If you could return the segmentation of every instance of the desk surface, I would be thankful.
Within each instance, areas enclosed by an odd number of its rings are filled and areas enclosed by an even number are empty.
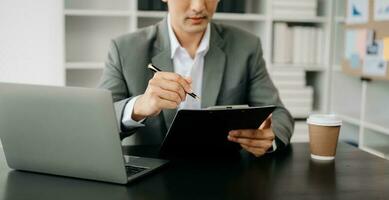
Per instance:
[[[335,199],[389,199],[389,161],[378,158],[346,144],[339,144],[335,162],[325,163],[316,162],[310,159],[309,148],[308,144],[293,144],[283,152],[282,152],[257,159],[243,153],[240,159],[227,161],[186,161],[174,162],[157,172],[125,186],[91,181],[68,178],[10,170],[6,164],[2,150],[0,150],[0,199],[14,200],[21,199],[38,199],[42,200],[63,199],[80,199],[111,200],[140,199],[144,200],[169,199],[243,199]],[[138,147],[130,147],[126,150],[138,155],[142,153],[148,155],[154,155],[154,147]]]

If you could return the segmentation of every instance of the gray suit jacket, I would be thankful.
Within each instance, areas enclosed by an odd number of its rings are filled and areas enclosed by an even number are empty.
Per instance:
[[[253,106],[276,105],[277,107],[272,116],[273,122],[272,126],[276,136],[277,145],[288,145],[295,125],[293,119],[280,100],[278,92],[268,74],[265,64],[259,38],[249,33],[233,27],[211,23],[211,31],[210,47],[205,59],[203,77],[201,106],[204,108],[217,105],[235,105],[246,104]],[[149,80],[154,75],[146,67],[149,63],[153,63],[164,71],[173,72],[173,62],[170,56],[170,43],[166,18],[158,24],[141,29],[136,32],[120,36],[112,41],[102,78],[99,87],[110,90],[113,96],[118,123],[121,128],[121,138],[133,135],[136,144],[160,144],[173,120],[176,110],[163,110],[159,116],[149,118],[143,123],[147,126],[129,131],[121,124],[124,107],[130,99],[145,92]]]

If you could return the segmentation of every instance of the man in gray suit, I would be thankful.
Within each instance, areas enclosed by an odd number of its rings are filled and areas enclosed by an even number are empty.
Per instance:
[[[112,41],[111,47],[99,87],[111,90],[114,99],[118,122],[122,132],[121,138],[132,136],[136,144],[161,144],[177,110],[183,108],[198,109],[218,105],[239,105],[246,104],[253,106],[276,105],[277,107],[270,118],[263,123],[259,129],[230,131],[227,137],[232,142],[239,143],[243,149],[258,157],[268,152],[283,148],[289,143],[294,127],[293,119],[280,100],[278,93],[267,72],[259,38],[249,33],[236,28],[212,23],[211,20],[216,10],[219,0],[162,0],[168,4],[169,12],[168,17],[157,24],[117,38]],[[154,75],[145,67],[151,63],[163,70]],[[193,92],[201,97],[201,100],[196,100],[186,94]],[[194,138],[200,140],[205,140],[208,138]]]

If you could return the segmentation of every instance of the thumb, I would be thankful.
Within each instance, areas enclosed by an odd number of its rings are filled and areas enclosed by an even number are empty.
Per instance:
[[[267,129],[271,128],[272,121],[271,117],[273,116],[271,114],[261,125],[259,129]]]

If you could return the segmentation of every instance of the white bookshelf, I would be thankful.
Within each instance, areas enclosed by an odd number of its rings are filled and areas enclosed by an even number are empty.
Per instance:
[[[384,105],[384,100],[388,100],[387,94],[381,94],[382,101],[378,102],[374,99],[367,98],[363,91],[362,83],[358,78],[347,76],[340,71],[340,62],[343,50],[344,14],[345,8],[341,0],[314,0],[319,2],[318,17],[291,17],[273,16],[272,9],[272,0],[247,0],[246,13],[242,14],[232,13],[215,13],[214,21],[236,26],[251,32],[261,38],[264,51],[264,55],[270,74],[277,70],[303,70],[306,76],[306,84],[313,87],[314,91],[313,108],[315,113],[334,112],[340,114],[346,125],[343,132],[344,140],[363,141],[359,145],[363,147],[364,134],[368,134],[368,130],[383,134],[387,133],[389,126],[377,119],[389,119],[384,116],[389,110],[381,110],[378,116],[373,113],[362,113],[365,107],[364,102],[373,102]],[[131,32],[143,27],[154,24],[166,16],[166,12],[160,11],[143,11],[137,10],[137,0],[65,0],[64,14],[65,18],[66,74],[67,86],[95,87],[101,74],[107,54],[110,40],[116,36]],[[272,62],[274,22],[285,22],[291,24],[304,24],[309,26],[320,27],[324,29],[323,42],[323,64],[276,64]],[[294,116],[299,119],[296,131],[300,133],[297,139],[292,141],[307,141],[308,137],[305,125],[305,120],[308,113],[303,112]],[[367,83],[365,93],[377,93],[387,86],[387,83]],[[374,148],[373,144],[368,148]]]
[[[344,74],[341,70],[340,64],[344,54],[345,12],[346,8],[345,4],[345,0],[336,0],[333,11],[334,15],[333,32],[331,67],[331,86],[330,111],[340,115],[344,123],[342,127],[341,139],[345,141],[350,141],[357,144],[363,150],[383,158],[389,159],[389,106],[387,106],[389,99],[389,81],[362,81],[360,78]]]

